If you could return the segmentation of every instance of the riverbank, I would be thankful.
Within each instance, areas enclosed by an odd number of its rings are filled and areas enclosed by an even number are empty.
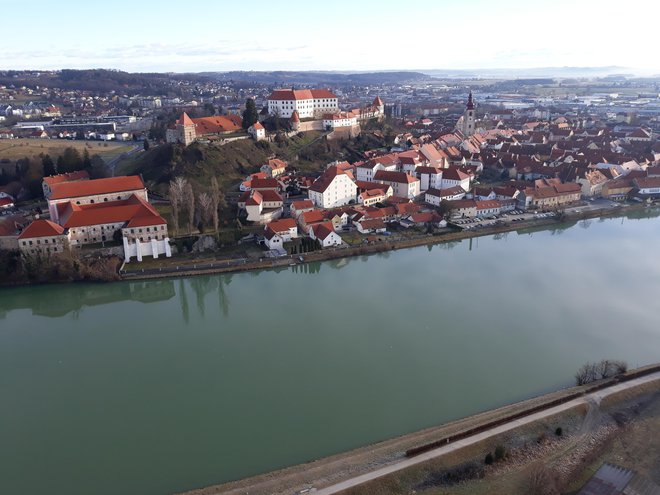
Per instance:
[[[596,411],[593,404],[602,402],[603,411],[611,413],[625,409],[639,396],[660,390],[660,364],[627,372],[630,380],[619,383],[615,380],[608,384],[593,384],[561,390],[456,421],[304,464],[229,483],[186,492],[181,495],[254,494],[284,494],[313,492],[362,494],[409,493],[412,484],[418,492],[431,472],[456,472],[469,463],[482,464],[483,456],[498,445],[505,444],[515,462],[528,468],[541,457],[557,457],[558,450],[567,461],[563,465],[566,483],[575,482],[582,470],[595,462],[603,449],[596,451],[613,432],[609,422],[595,421]],[[453,442],[449,445],[413,458],[406,459],[406,451],[445,438],[512,416],[523,416],[519,420],[507,422],[462,441]],[[484,474],[501,474],[504,466],[498,465],[488,469],[482,468]],[[477,480],[481,485],[479,492],[488,493],[488,480]],[[551,438],[558,425],[562,428],[561,438]],[[511,462],[503,472],[514,470]],[[588,438],[586,449],[583,441],[587,433]],[[546,408],[559,401],[563,404]],[[461,492],[472,493],[473,488]],[[434,487],[433,482],[425,488]],[[520,476],[513,476],[515,482]],[[573,456],[575,450],[580,454]]]
[[[543,229],[587,219],[616,217],[635,212],[648,210],[649,207],[641,203],[621,204],[605,208],[589,208],[579,211],[574,208],[565,213],[560,220],[554,217],[530,220],[523,223],[509,223],[477,229],[441,232],[420,236],[415,238],[392,241],[384,240],[358,246],[346,246],[330,248],[301,255],[289,255],[278,258],[263,258],[259,260],[249,260],[243,257],[219,261],[207,261],[203,259],[193,262],[181,263],[176,258],[167,260],[164,265],[157,268],[139,268],[129,271],[120,269],[119,273],[122,279],[129,280],[151,279],[171,277],[184,277],[268,269],[284,268],[289,266],[378,253],[421,246],[457,242],[468,239],[517,231]]]

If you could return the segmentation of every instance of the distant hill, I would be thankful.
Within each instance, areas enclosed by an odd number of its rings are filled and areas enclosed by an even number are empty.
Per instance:
[[[551,67],[521,68],[517,69],[511,68],[483,69],[434,69],[419,71],[430,76],[438,78],[482,78],[503,79],[526,78],[547,78],[602,77],[615,74],[620,75],[624,73],[631,75],[632,70],[623,67],[615,66],[605,66],[601,67]]]
[[[313,71],[229,71],[231,72],[201,73],[199,75],[225,80],[241,81],[261,84],[287,86],[294,84],[343,85],[395,84],[432,79],[429,75],[420,72],[406,71],[360,72],[353,73]]]
[[[72,90],[81,90],[103,92],[115,91],[121,94],[165,94],[172,93],[176,94],[177,88],[173,81],[190,80],[204,81],[208,79],[201,75],[195,74],[145,73],[130,73],[116,70],[98,69],[81,70],[64,69],[57,71],[18,71],[8,70],[0,71],[0,85],[13,86],[19,87],[24,86],[33,88],[37,86],[50,88],[54,87]]]

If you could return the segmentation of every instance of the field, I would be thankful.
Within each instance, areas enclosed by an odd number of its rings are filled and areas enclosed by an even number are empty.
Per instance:
[[[0,160],[7,159],[13,161],[25,157],[30,157],[38,155],[42,153],[50,155],[54,159],[61,155],[66,147],[71,147],[76,148],[81,154],[86,148],[90,155],[98,154],[107,162],[132,149],[132,143],[122,143],[112,142],[108,143],[96,141],[60,140],[58,139],[14,139],[10,140],[0,140]]]

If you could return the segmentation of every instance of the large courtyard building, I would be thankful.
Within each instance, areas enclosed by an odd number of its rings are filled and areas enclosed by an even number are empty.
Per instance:
[[[290,89],[280,89],[272,92],[268,99],[268,113],[271,115],[277,115],[283,118],[290,118],[295,110],[300,119],[319,117],[324,114],[337,112],[339,109],[337,96],[327,89],[302,89],[298,90]]]
[[[146,188],[140,176],[122,176],[102,179],[51,183],[48,204],[52,222],[60,230],[59,235],[65,235],[68,246],[75,247],[91,244],[119,241],[123,243],[125,260],[129,261],[134,256],[141,262],[143,256],[171,255],[167,226],[166,222],[148,201]],[[41,247],[40,253],[45,254],[43,247],[44,242],[35,243],[19,247],[37,252],[37,245]],[[56,252],[50,244],[51,252]]]

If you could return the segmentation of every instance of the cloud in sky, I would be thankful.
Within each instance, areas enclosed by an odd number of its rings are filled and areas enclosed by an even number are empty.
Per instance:
[[[660,18],[660,3],[641,0],[627,0],[625,9],[615,0],[537,0],[465,1],[418,0],[403,4],[394,0],[364,1],[335,0],[332,4],[287,0],[286,7],[266,0],[244,3],[198,0],[189,6],[166,2],[132,2],[116,0],[110,6],[89,2],[75,9],[64,9],[61,4],[45,0],[32,0],[36,15],[27,22],[10,22],[3,25],[3,49],[0,53],[0,68],[38,68],[44,69],[101,67],[135,71],[306,70],[351,70],[517,68],[548,66],[591,66],[614,65],[660,70],[660,58],[656,56],[653,30],[646,28],[646,20]],[[0,0],[0,12],[8,12],[10,18],[17,18],[21,6],[12,0]]]

